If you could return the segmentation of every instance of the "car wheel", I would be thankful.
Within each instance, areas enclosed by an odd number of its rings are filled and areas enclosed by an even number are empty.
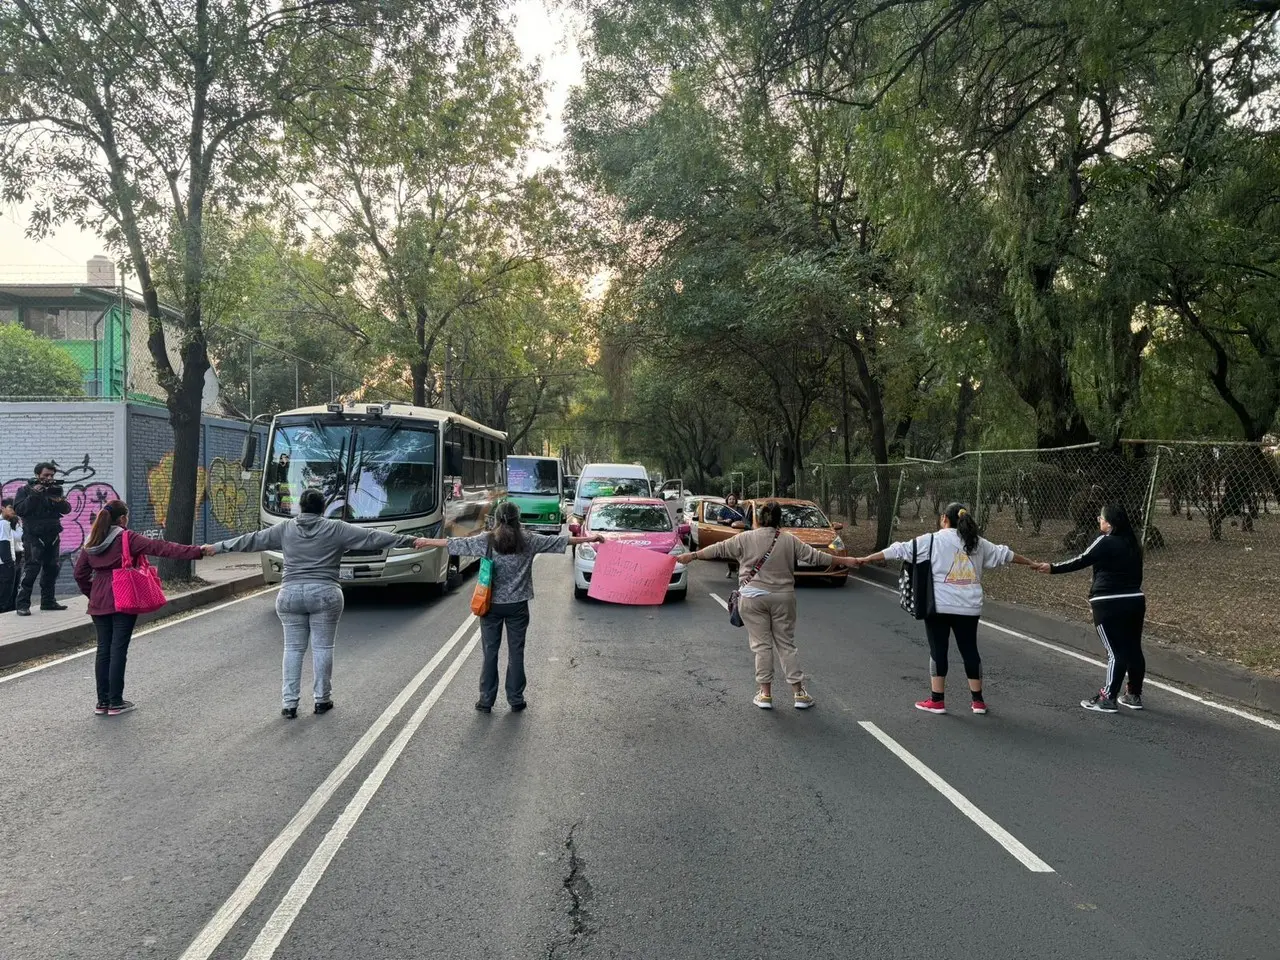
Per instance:
[[[574,598],[580,601],[584,601],[588,599],[588,590],[575,585],[574,590]]]
[[[844,588],[848,582],[849,578],[848,576],[843,576],[841,577],[836,577],[830,578],[828,582],[835,588]]]
[[[667,592],[667,601],[674,603],[681,603],[687,601],[688,592],[688,588],[683,589],[685,590]]]

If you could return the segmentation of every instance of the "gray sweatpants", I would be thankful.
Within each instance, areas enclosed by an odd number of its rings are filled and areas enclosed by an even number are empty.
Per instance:
[[[312,649],[313,665],[313,693],[316,704],[331,700],[331,682],[334,646],[338,623],[344,608],[343,592],[336,584],[318,583],[284,584],[276,598],[276,610],[284,631],[282,703],[285,708],[297,707],[299,701],[302,664],[309,643]]]

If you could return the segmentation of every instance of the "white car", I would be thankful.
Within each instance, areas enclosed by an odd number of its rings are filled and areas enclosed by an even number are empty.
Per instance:
[[[588,508],[582,525],[571,525],[571,531],[575,536],[584,533],[599,533],[608,541],[627,544],[636,549],[646,549],[678,557],[667,588],[667,598],[677,601],[685,600],[688,589],[688,572],[686,566],[678,562],[678,558],[689,551],[682,541],[687,528],[673,525],[667,506],[662,500],[654,498],[596,498]],[[592,544],[579,544],[574,552],[574,596],[579,600],[587,597],[596,560],[596,547]]]

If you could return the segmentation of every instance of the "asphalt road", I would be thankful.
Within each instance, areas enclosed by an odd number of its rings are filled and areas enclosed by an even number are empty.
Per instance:
[[[92,716],[92,656],[0,683],[0,957],[10,960],[133,958],[451,958],[979,958],[1277,958],[1279,869],[1273,843],[1280,812],[1280,732],[1153,689],[1143,714],[1090,715],[1076,705],[1101,679],[1096,666],[984,629],[989,716],[969,715],[963,682],[954,682],[953,713],[939,718],[911,709],[928,685],[922,629],[898,610],[892,594],[866,583],[800,589],[799,646],[817,708],[797,713],[783,695],[771,715],[752,707],[753,670],[744,632],[732,629],[710,592],[727,595],[722,566],[698,566],[688,603],[628,609],[573,602],[568,558],[539,558],[529,651],[529,711],[473,711],[479,661],[467,608],[470,585],[439,601],[353,595],[340,630],[333,713],[310,715],[308,665],[299,720],[278,717],[280,638],[269,592],[137,638],[126,691],[140,709],[119,719]],[[971,819],[943,794],[950,788],[970,804]]]

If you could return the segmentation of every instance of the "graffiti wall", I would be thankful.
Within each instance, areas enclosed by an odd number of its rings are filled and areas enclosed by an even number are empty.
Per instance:
[[[70,561],[83,544],[97,510],[109,499],[120,498],[130,503],[132,528],[150,536],[163,537],[169,508],[173,454],[172,432],[165,410],[133,404],[68,402],[39,404],[0,403],[0,493],[9,498],[32,477],[37,461],[53,462],[72,508],[63,525],[62,550],[64,558],[58,593],[63,597],[73,592]],[[242,472],[239,460],[248,425],[241,422],[207,417],[202,424],[198,501],[194,534],[195,542],[215,541],[257,529],[260,471]],[[266,427],[258,427],[259,451],[265,448]]]

